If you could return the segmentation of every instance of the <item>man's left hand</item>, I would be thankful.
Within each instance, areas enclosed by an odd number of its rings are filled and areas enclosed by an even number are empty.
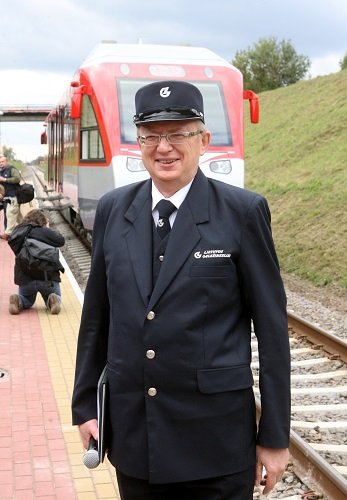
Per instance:
[[[283,448],[279,449],[273,448],[268,448],[258,445],[256,448],[256,467],[255,484],[265,486],[262,494],[266,495],[273,489],[277,482],[281,480],[283,474],[288,464],[290,454],[288,448]],[[265,468],[265,473],[264,477],[262,477],[263,467]]]

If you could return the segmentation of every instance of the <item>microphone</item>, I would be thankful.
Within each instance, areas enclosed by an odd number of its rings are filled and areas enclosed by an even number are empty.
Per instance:
[[[85,453],[83,457],[83,461],[84,465],[90,469],[92,469],[96,468],[99,464],[100,463],[98,449],[98,442],[91,436],[89,443],[88,449]]]

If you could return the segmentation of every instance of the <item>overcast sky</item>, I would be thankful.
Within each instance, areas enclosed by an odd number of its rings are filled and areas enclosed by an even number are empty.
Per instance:
[[[0,18],[0,105],[17,104],[45,104],[54,105],[71,79],[72,75],[94,46],[103,40],[112,40],[123,43],[187,44],[209,48],[231,62],[237,50],[245,50],[263,37],[275,37],[279,40],[290,40],[298,54],[308,56],[312,62],[310,73],[312,77],[340,71],[339,62],[347,52],[347,0],[208,0],[147,0],[143,2],[139,0],[2,0],[2,10]],[[29,160],[37,156],[43,150],[38,145],[42,124],[23,124],[1,123],[1,143],[13,147],[18,159]]]

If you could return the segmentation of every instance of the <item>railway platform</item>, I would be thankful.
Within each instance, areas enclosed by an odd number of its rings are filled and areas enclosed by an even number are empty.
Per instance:
[[[73,382],[76,345],[83,295],[64,261],[66,271],[62,276],[62,307],[59,315],[51,315],[46,309],[42,299],[39,295],[33,308],[13,316],[8,313],[9,296],[18,289],[13,282],[14,255],[6,241],[0,239],[0,440],[0,499],[7,500],[75,500],[119,499],[117,484],[114,469],[107,461],[96,469],[90,470],[84,466],[82,460],[84,451],[77,428],[71,425],[70,406]],[[0,228],[3,222],[0,215]]]

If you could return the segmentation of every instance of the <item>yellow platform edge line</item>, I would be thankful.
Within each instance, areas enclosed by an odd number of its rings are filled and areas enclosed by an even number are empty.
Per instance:
[[[77,500],[89,500],[120,499],[114,468],[107,460],[95,469],[91,470],[84,466],[82,460],[84,452],[77,427],[71,425],[71,400],[74,377],[75,361],[78,332],[83,301],[83,295],[68,265],[61,254],[61,262],[66,271],[61,276],[62,307],[59,315],[51,315],[46,309],[42,299],[38,297],[38,315],[41,327],[52,385],[60,419],[62,431],[68,455]]]

